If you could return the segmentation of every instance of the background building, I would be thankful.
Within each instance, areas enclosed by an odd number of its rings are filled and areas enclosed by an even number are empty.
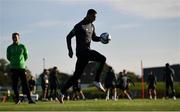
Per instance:
[[[157,81],[163,81],[163,75],[165,72],[164,73],[165,67],[166,66],[161,66],[163,67],[158,67],[144,68],[144,81],[147,81],[148,74],[149,74],[151,70],[155,75],[157,77]],[[175,81],[178,81],[179,83],[180,79],[180,64],[172,64],[174,65],[169,65],[174,69],[175,73]]]

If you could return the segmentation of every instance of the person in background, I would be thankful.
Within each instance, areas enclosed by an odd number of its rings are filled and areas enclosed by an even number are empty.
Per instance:
[[[117,84],[116,80],[116,76],[114,72],[114,71],[110,65],[108,68],[108,72],[106,74],[105,81],[106,95],[106,100],[109,100],[110,92],[113,94],[112,97],[112,99],[116,101],[117,99],[116,82]]]
[[[58,73],[57,68],[56,66],[54,67],[53,67],[52,71],[50,73],[49,78],[50,92],[50,100],[53,101],[54,100],[59,101],[58,98],[57,88],[59,83],[58,84],[57,71]]]
[[[25,63],[28,58],[28,51],[25,45],[20,43],[20,34],[16,32],[12,34],[12,38],[13,42],[9,47],[8,45],[6,56],[7,54],[7,58],[10,62],[10,67],[12,75],[12,89],[14,90],[15,98],[15,104],[20,104],[21,102],[19,95],[18,82],[20,78],[21,82],[21,83],[23,91],[27,96],[28,100],[29,100],[29,104],[34,104],[35,102],[31,99],[30,92],[28,85],[27,79],[26,76],[26,67]]]
[[[10,90],[8,89],[4,89],[6,90],[2,92],[1,90],[3,96],[2,97],[2,102],[4,103],[8,101],[11,95]]]
[[[126,70],[123,70],[120,83],[120,87],[123,91],[123,92],[127,97],[129,100],[133,100],[132,99],[130,95],[130,88],[129,90],[130,83],[134,84],[132,85],[135,86],[134,82],[127,76]]]
[[[29,81],[28,81],[30,92],[31,96],[34,92],[35,93],[36,88],[36,84],[35,79],[32,75]]]
[[[173,81],[174,83],[175,74],[174,70],[170,67],[169,63],[166,63],[165,72],[163,78],[165,82],[166,87],[165,85],[166,88],[165,89],[166,92],[165,97],[168,98],[169,98],[169,86],[171,88],[173,99],[176,100],[175,91]]]
[[[81,89],[81,81],[80,78],[77,82],[76,80],[76,84],[75,82],[73,86],[72,85],[73,89],[73,94],[72,99],[75,100],[79,100],[80,98],[81,97],[84,101],[85,99],[85,97]]]
[[[48,99],[49,83],[49,71],[46,69],[44,69],[42,74],[41,75],[41,80],[42,94],[42,99],[43,101],[47,101]]]
[[[157,98],[156,91],[156,87],[157,81],[156,77],[153,73],[152,71],[151,71],[148,76],[147,85],[148,83],[148,88],[149,98],[152,99],[152,93],[154,96],[155,101]]]

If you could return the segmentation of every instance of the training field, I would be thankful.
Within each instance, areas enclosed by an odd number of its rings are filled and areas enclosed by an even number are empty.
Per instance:
[[[174,100],[170,99],[164,100],[165,99],[151,100],[145,99],[143,100],[139,99],[135,99],[131,101],[130,101],[126,99],[119,99],[118,101],[114,101],[110,100],[109,101],[101,100],[89,100],[81,101],[83,100],[77,101],[65,101],[64,105],[56,102],[40,102],[40,101],[35,104],[29,104],[26,102],[16,105],[12,102],[2,103],[0,103],[0,111],[118,111],[116,110],[123,111],[180,111],[180,99]]]

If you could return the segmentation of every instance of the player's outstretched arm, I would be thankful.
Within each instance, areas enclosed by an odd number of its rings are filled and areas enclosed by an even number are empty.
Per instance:
[[[100,42],[100,37],[97,36],[95,32],[95,28],[93,24],[93,30],[94,28],[92,36],[92,40],[96,42]]]

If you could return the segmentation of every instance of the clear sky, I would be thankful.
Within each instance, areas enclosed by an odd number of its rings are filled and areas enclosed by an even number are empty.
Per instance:
[[[97,18],[94,24],[96,28],[96,34],[99,35],[104,32],[109,32],[112,37],[112,41],[108,44],[104,44],[95,42],[92,41],[91,48],[96,50],[105,55],[107,59],[107,64],[111,65],[117,73],[125,69],[140,74],[141,60],[143,61],[143,66],[145,67],[164,66],[166,62],[173,64],[180,63],[180,0],[0,0],[0,58],[6,58],[6,47],[12,43],[11,36],[13,32],[20,32],[21,43],[25,44],[29,50],[29,58],[27,62],[27,67],[31,70],[33,74],[38,74],[42,72],[43,68],[43,58],[45,58],[45,64],[46,68],[57,66],[60,71],[71,74],[74,70],[76,59],[75,54],[72,59],[68,57],[68,54],[66,41],[66,37],[75,24],[82,20],[85,16],[88,9],[93,8],[97,11]],[[75,38],[73,38],[72,43],[75,52]]]

